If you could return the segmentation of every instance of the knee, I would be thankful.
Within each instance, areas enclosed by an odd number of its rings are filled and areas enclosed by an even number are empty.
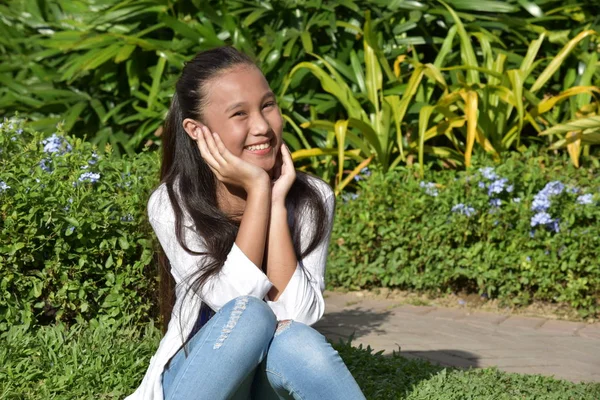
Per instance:
[[[294,321],[281,321],[279,323],[268,353],[268,362],[272,362],[277,365],[277,369],[286,369],[286,365],[291,367],[301,365],[305,368],[303,370],[317,378],[327,373],[331,367],[332,362],[338,359],[338,353],[327,341],[325,337],[313,328],[302,323]]]
[[[223,307],[224,311],[229,314],[229,318],[228,325],[237,325],[238,329],[242,329],[247,328],[247,332],[248,338],[255,336],[262,338],[266,336],[270,338],[275,331],[277,320],[272,310],[264,301],[252,296],[241,296],[232,300]]]

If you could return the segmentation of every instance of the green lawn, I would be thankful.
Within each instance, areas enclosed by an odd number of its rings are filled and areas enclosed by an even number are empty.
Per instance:
[[[122,399],[141,379],[149,359],[156,347],[160,338],[160,331],[151,324],[144,329],[91,325],[86,327],[78,326],[67,329],[63,327],[45,327],[33,333],[17,329],[3,336],[0,351],[0,399]],[[575,384],[541,376],[512,374],[501,372],[495,369],[484,369],[465,371],[441,368],[427,362],[407,359],[399,355],[389,356],[374,353],[369,349],[355,348],[346,343],[335,345],[357,380],[368,399],[588,399],[600,399],[600,384]]]

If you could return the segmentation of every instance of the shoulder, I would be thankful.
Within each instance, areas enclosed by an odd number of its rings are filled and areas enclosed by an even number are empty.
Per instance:
[[[148,216],[151,222],[175,222],[175,215],[171,201],[168,192],[166,184],[164,182],[154,190],[149,199],[147,208]]]
[[[304,173],[302,173],[305,181],[314,188],[318,191],[322,198],[326,201],[331,198],[335,198],[332,188],[323,180],[317,177]]]

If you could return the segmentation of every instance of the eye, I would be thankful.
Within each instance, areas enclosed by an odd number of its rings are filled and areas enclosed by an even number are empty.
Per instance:
[[[232,116],[233,117],[240,116],[244,116],[245,114],[245,112],[243,111],[239,111],[235,112]]]
[[[277,104],[276,103],[275,101],[271,101],[269,102],[264,104],[263,107],[264,108],[268,108],[273,107]]]

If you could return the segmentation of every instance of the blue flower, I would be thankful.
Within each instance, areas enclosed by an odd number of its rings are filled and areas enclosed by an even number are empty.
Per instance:
[[[439,193],[434,182],[427,182],[421,181],[420,183],[420,187],[425,189],[425,193],[433,197],[437,197]]]
[[[501,178],[496,180],[489,184],[488,189],[488,196],[492,196],[492,194],[499,194],[503,191],[505,186],[508,181],[509,180],[505,178]]]
[[[127,216],[121,217],[121,221],[124,222],[132,222],[134,219],[132,215],[130,214],[125,215]]]
[[[583,205],[588,205],[593,203],[593,195],[591,194],[583,194],[585,195],[578,196],[577,200],[576,200],[578,204]]]
[[[543,211],[547,211],[550,207],[551,203],[548,197],[545,193],[540,192],[534,196],[534,199],[531,207],[532,211],[537,211],[535,212]]]
[[[0,193],[6,191],[8,189],[10,189],[10,185],[9,187],[4,181],[0,181]]]
[[[71,146],[65,139],[61,137],[54,133],[51,137],[45,139],[41,142],[44,146],[43,152],[50,154],[55,153],[63,154],[72,150]]]
[[[351,200],[355,200],[360,196],[356,193],[343,193],[342,195],[342,199],[345,203]]]
[[[514,191],[514,187],[511,183],[511,185],[508,185],[506,188],[506,192],[508,193],[512,193]]]
[[[481,181],[479,181],[478,184],[479,188],[483,188],[482,189],[486,187],[485,183]]]
[[[515,203],[519,203],[521,202],[521,198],[517,197],[515,198],[514,198],[511,200]]]
[[[497,198],[494,198],[489,200],[489,204],[494,207],[500,207],[502,203],[502,200]]]
[[[73,226],[69,226],[66,230],[66,234],[68,235],[72,234],[75,230],[75,227]]]
[[[88,172],[84,172],[86,173],[82,173],[78,179],[79,182],[88,182],[93,183],[97,182],[100,178],[100,174],[96,173]]]
[[[484,168],[480,168],[479,171],[483,177],[489,180],[493,180],[497,179],[498,175],[494,172],[494,168],[490,167],[486,167]]]
[[[457,212],[461,214],[465,215],[469,217],[476,213],[475,212],[476,210],[472,207],[460,203],[452,207],[451,211],[456,213]]]
[[[559,181],[553,181],[546,184],[546,186],[541,190],[546,193],[550,196],[560,195],[564,190],[565,189],[565,185]]]
[[[553,220],[550,215],[547,212],[543,211],[534,215],[531,219],[531,226],[534,227],[538,225],[546,225],[550,224],[554,221]]]
[[[40,168],[45,171],[48,172],[52,172],[52,166],[51,168],[52,160],[50,159],[42,159],[39,164]]]
[[[91,157],[92,157],[88,162],[89,165],[93,165],[97,164],[98,160],[97,162],[99,156],[98,155],[96,152],[93,152]]]
[[[361,174],[362,174],[368,177],[371,176],[371,172],[368,167],[366,167],[361,170]]]
[[[568,192],[572,194],[576,194],[580,192],[580,189],[577,187],[570,187],[568,190]]]

